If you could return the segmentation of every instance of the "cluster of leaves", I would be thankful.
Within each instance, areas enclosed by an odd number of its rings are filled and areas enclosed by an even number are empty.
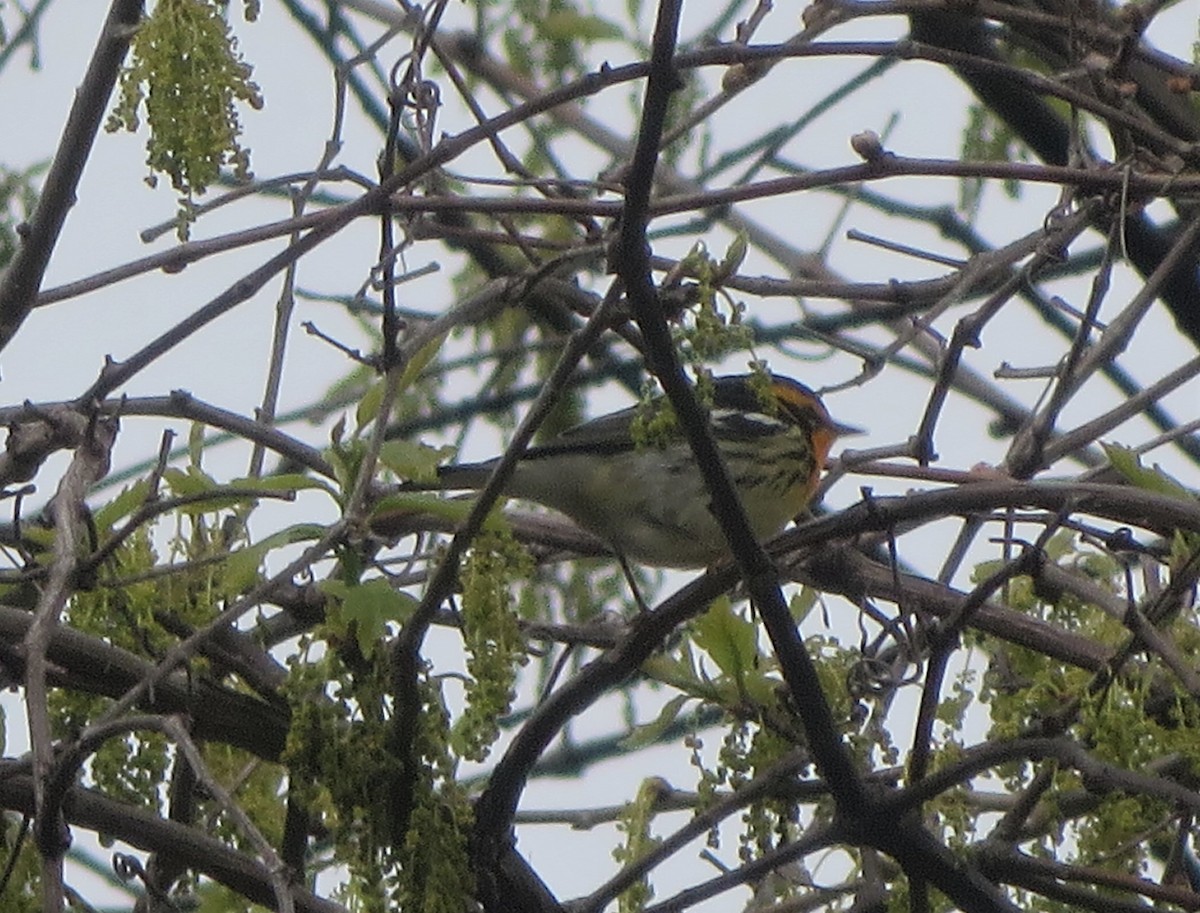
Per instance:
[[[991,662],[978,688],[969,664],[962,669],[937,712],[943,729],[932,757],[935,768],[951,767],[962,758],[963,745],[958,735],[974,710],[984,703],[990,722],[988,741],[999,742],[1042,730],[1047,721],[1117,769],[1143,771],[1173,759],[1172,778],[1192,779],[1200,772],[1200,716],[1193,699],[1150,653],[1127,660],[1116,675],[1104,675],[1057,661],[1041,652],[974,634],[966,636],[968,646],[985,650]],[[1012,608],[1120,653],[1132,638],[1125,617],[1096,603],[1102,596],[1144,616],[1182,655],[1193,655],[1200,646],[1196,607],[1180,612],[1185,598],[1163,612],[1162,595],[1174,586],[1186,592],[1194,585],[1200,537],[1176,533],[1169,542],[1142,546],[1130,538],[1126,554],[1062,530],[1044,548],[1045,561],[1079,581],[1079,586],[1046,586],[1043,575],[1013,577],[1001,593],[1001,600]],[[1075,770],[1058,770],[1026,825],[1025,849],[1034,855],[1141,877],[1151,857],[1166,858],[1160,847],[1176,838],[1178,814],[1157,798],[1146,795],[1091,791]],[[982,816],[965,789],[945,792],[926,807],[928,820],[936,820],[950,846],[965,847],[977,834]],[[1157,468],[1147,470],[1125,447],[1104,446],[1112,466],[1134,486],[1190,501],[1195,495]],[[1013,762],[995,771],[1009,792],[1029,788],[1036,766]],[[1133,583],[1135,566],[1154,576],[1164,568],[1173,580],[1166,588],[1151,587],[1139,600]],[[988,561],[974,568],[973,580],[981,582],[1000,570],[1003,561]],[[1041,896],[1025,898],[1031,909],[1056,910],[1061,907]],[[1063,809],[1077,809],[1064,819]]]
[[[389,786],[401,775],[402,766],[390,750],[387,712],[388,678],[382,657],[364,658],[353,644],[333,636],[323,644],[321,630],[302,639],[300,651],[289,660],[290,673],[286,688],[293,715],[282,760],[288,771],[292,798],[329,832],[333,863],[346,865],[351,879],[345,891],[363,904],[363,909],[384,909],[388,884],[395,888],[395,869],[399,862],[390,851],[392,837],[388,811],[391,807]]]
[[[325,621],[302,639],[300,652],[292,658],[288,689],[294,715],[284,759],[297,790],[293,796],[321,819],[330,836],[334,863],[346,865],[350,876],[340,895],[359,909],[380,910],[394,906],[433,913],[462,909],[473,890],[466,845],[472,819],[470,804],[457,772],[460,759],[484,760],[499,733],[497,722],[512,706],[517,669],[526,662],[525,644],[515,617],[512,583],[532,577],[532,561],[497,521],[488,522],[461,569],[463,634],[467,657],[465,708],[454,720],[442,692],[442,679],[427,668],[419,678],[420,706],[410,754],[402,759],[392,751],[392,707],[387,657],[380,645],[411,613],[416,601],[387,576],[375,575],[360,542],[339,549],[337,571],[319,586],[328,598]],[[360,476],[368,449],[366,432],[379,414],[381,387],[376,386],[359,403],[353,433],[339,422],[327,454],[345,501]],[[383,445],[378,458],[385,477],[429,480],[448,451],[408,441],[390,440]],[[404,491],[387,497],[374,507],[368,523],[373,530],[412,511],[461,513],[465,505]],[[397,846],[394,821],[398,785],[403,784],[410,810],[408,831]]]
[[[698,702],[724,711],[724,736],[714,759],[707,759],[701,737],[692,735],[685,741],[698,772],[699,811],[711,806],[723,792],[740,790],[756,777],[767,772],[790,752],[805,745],[799,720],[781,696],[786,693],[773,656],[761,647],[761,627],[723,596],[695,621],[672,655],[658,656],[645,663],[642,671],[652,679],[678,691],[653,722],[639,728],[627,742],[630,748],[654,742],[673,723],[688,703]],[[743,862],[761,855],[798,835],[799,807],[795,801],[766,794],[747,805],[738,834],[738,856]],[[811,638],[810,647],[817,657],[819,675],[829,684],[827,693],[838,702],[834,709],[839,718],[850,717],[851,707],[844,683],[857,657],[832,640]],[[710,832],[710,847],[720,847],[719,831]],[[786,894],[788,886],[779,882],[773,889]]]
[[[624,32],[619,25],[597,14],[585,12],[567,0],[517,0],[513,2],[499,3],[494,0],[481,0],[476,4],[480,35],[489,37],[499,31],[510,63],[516,70],[530,76],[564,82],[577,78],[586,72],[590,48],[599,42],[623,38]]]
[[[1174,758],[1193,776],[1200,772],[1200,713],[1191,697],[1178,691],[1178,685],[1153,662],[1131,662],[1111,681],[1098,680],[1094,673],[1047,659],[1046,655],[1014,645],[991,646],[991,662],[979,696],[989,707],[992,724],[989,739],[1009,739],[1035,728],[1046,719],[1064,719],[1076,739],[1092,747],[1094,755],[1122,769],[1140,771],[1165,758]],[[1064,844],[1059,828],[1033,838],[1030,852],[1052,857],[1069,847],[1075,864],[1100,866],[1139,874],[1149,859],[1148,835],[1164,835],[1171,829],[1172,813],[1160,799],[1115,793],[1093,798],[1071,827],[1075,839]],[[1115,649],[1129,640],[1129,630],[1121,621],[1068,592],[1047,593],[1029,576],[1012,580],[1004,596],[1007,604],[1031,616],[1041,618]],[[1076,542],[1064,533],[1053,540],[1046,554],[1058,567],[1110,593],[1129,599],[1126,569],[1113,555]],[[1194,611],[1164,622],[1162,632],[1187,656],[1200,648],[1200,635]],[[1048,808],[1067,807],[1087,792],[1077,773],[1060,770],[1042,801]],[[997,771],[1011,791],[1028,786],[1031,768],[1017,763]],[[997,568],[989,562],[976,569],[981,580]],[[1056,823],[1059,816],[1049,813],[1034,819]]]
[[[6,879],[7,889],[3,894],[6,913],[39,913],[43,908],[37,887],[41,871],[41,860],[28,834],[29,822],[7,812],[0,815],[0,853],[7,863]]]
[[[239,101],[258,109],[264,104],[258,86],[250,79],[251,67],[243,61],[226,18],[227,0],[158,0],[151,15],[142,23],[132,41],[132,62],[122,73],[119,100],[106,125],[109,132],[124,129],[135,133],[140,124],[139,110],[144,103],[150,133],[146,146],[151,185],[157,172],[168,176],[174,189],[184,196],[183,217],[191,200],[218,179],[222,165],[231,165],[239,179],[249,176],[249,152],[238,142],[242,131],[236,105]],[[246,3],[245,14],[250,21],[258,16],[257,0]],[[180,218],[180,237],[186,236],[187,218]]]
[[[963,132],[961,156],[964,161],[1028,161],[1030,154],[1028,147],[1022,142],[1009,125],[985,105],[973,104],[968,107],[968,120]],[[964,177],[959,184],[959,208],[972,223],[978,214],[986,182],[982,177]],[[1021,192],[1020,182],[1012,178],[1007,178],[1000,182],[1005,195],[1011,199],[1018,199]]]
[[[246,752],[217,742],[202,745],[203,760],[210,775],[225,786],[263,837],[273,846],[280,845],[285,825],[285,809],[284,802],[286,771],[282,765],[249,756]],[[230,844],[248,852],[253,852],[255,848],[247,839],[246,834],[224,815],[218,817],[210,815],[205,830]]]
[[[745,235],[738,235],[720,260],[710,254],[703,242],[698,242],[677,266],[677,275],[692,280],[687,287],[688,294],[695,297],[695,305],[685,313],[685,319],[675,331],[676,341],[682,354],[692,363],[701,364],[717,360],[736,350],[749,348],[753,341],[752,331],[742,321],[745,310],[744,303],[732,299],[724,288],[726,281],[736,274],[747,253],[747,241]]]
[[[215,607],[238,597],[260,579],[259,566],[267,549],[290,540],[288,533],[252,546],[245,531],[254,502],[217,483],[200,468],[197,447],[187,468],[169,468],[161,475],[162,491],[154,498],[146,480],[132,485],[90,516],[97,545],[111,549],[100,568],[86,577],[66,608],[64,620],[71,628],[139,656],[158,660],[182,638],[211,621]],[[172,765],[186,763],[160,731],[138,731],[107,739],[89,758],[84,783],[115,800],[160,814]],[[239,799],[242,808],[267,839],[278,840],[284,822],[280,797],[283,769],[225,744],[203,743],[199,748],[208,773]],[[69,741],[108,710],[110,698],[58,687],[50,692],[49,705],[55,736]],[[29,584],[23,576],[35,581],[51,545],[50,531],[31,523],[25,530],[28,566],[4,592],[8,604],[23,604]],[[37,857],[34,845],[26,839],[4,895],[8,904],[16,897],[37,897],[37,868],[26,864]],[[246,835],[201,797],[196,814],[210,818],[205,829],[241,848],[247,848]],[[178,500],[166,521],[152,521],[154,502]],[[190,674],[202,679],[210,673],[208,661],[196,657],[189,665]],[[175,525],[161,555],[157,547],[167,521]],[[8,820],[0,831],[0,841],[8,844],[15,831]]]
[[[663,447],[681,440],[682,432],[670,401],[658,391],[656,382],[647,378],[642,387],[641,396],[629,426],[630,436],[636,447]],[[752,360],[750,384],[760,401],[764,412],[772,415],[778,407],[778,402],[770,391],[771,376],[764,363]],[[691,367],[695,374],[694,392],[699,403],[706,408],[712,407],[715,396],[715,377],[711,368],[706,367],[699,359],[691,361]],[[713,345],[727,352],[733,349],[730,338],[740,336],[739,326],[725,326],[718,314],[713,318],[715,322],[705,329],[697,328],[697,332],[714,334]],[[716,336],[724,337],[724,342],[716,343]]]
[[[458,755],[472,761],[483,761],[499,734],[499,719],[509,712],[515,697],[517,672],[528,660],[525,643],[514,608],[513,585],[532,578],[534,566],[531,557],[509,534],[498,531],[486,531],[475,539],[472,551],[461,569],[463,638],[467,657],[466,708],[454,727],[452,743]]]
[[[450,747],[450,716],[437,681],[426,679],[422,684],[424,701],[413,745],[411,764],[415,765],[414,807],[405,841],[395,908],[426,913],[457,913],[472,905],[475,887],[472,869],[469,863],[468,840],[473,821],[473,807],[458,775],[458,761]]]
[[[181,507],[175,515],[176,531],[169,544],[168,562],[176,563],[171,573],[161,573],[160,561],[152,542],[154,526],[138,525],[111,554],[95,587],[78,591],[67,609],[66,619],[73,628],[141,656],[160,657],[183,636],[210,621],[214,605],[239,595],[258,578],[259,551],[244,548],[246,508],[239,505],[221,510],[210,502]],[[172,755],[165,737],[151,731],[108,740],[96,751],[89,769],[96,786],[122,801],[158,810],[161,803],[160,787],[164,783]],[[60,738],[79,732],[102,712],[109,699],[58,688],[51,693],[52,718]],[[146,497],[145,483],[131,487],[92,518],[102,540],[115,535],[117,522]],[[194,464],[186,469],[167,469],[162,479],[174,497],[187,497],[207,485],[217,499],[219,487]],[[197,658],[191,667],[195,674],[206,674],[206,661]]]
[[[725,730],[714,763],[710,765],[703,762],[698,753],[702,745],[697,739],[692,743],[693,763],[698,766],[700,807],[704,808],[715,802],[722,791],[735,792],[747,786],[755,777],[768,771],[797,746],[793,734],[780,732],[767,724],[734,718]],[[738,860],[745,863],[796,837],[798,833],[799,805],[789,800],[766,796],[750,803],[743,813],[738,834]],[[714,849],[720,847],[720,833],[714,829],[709,836],[709,846]]]
[[[613,859],[619,863],[626,864],[635,862],[655,848],[661,841],[652,834],[652,827],[656,806],[665,784],[660,778],[649,778],[643,781],[634,800],[626,804],[616,823],[618,831],[624,835],[624,840],[613,849]],[[639,913],[653,897],[653,889],[647,877],[643,876],[618,896],[618,913]]]
[[[451,748],[451,720],[437,679],[425,674],[420,683],[422,701],[410,759],[399,759],[391,749],[390,678],[383,650],[367,658],[358,653],[355,641],[343,642],[323,627],[303,639],[301,652],[293,659],[287,688],[294,714],[283,759],[292,785],[292,800],[301,803],[328,833],[333,864],[346,866],[349,878],[339,892],[344,901],[366,912],[397,908],[439,913],[463,909],[474,888],[467,857],[467,840],[472,820],[470,803],[457,775],[458,760]],[[394,845],[395,789],[399,783],[411,783],[411,811],[408,830],[401,845]]]
[[[47,167],[44,162],[23,169],[17,170],[0,165],[0,271],[6,267],[18,249],[20,241],[19,226],[26,221],[36,204],[38,193],[36,183]]]

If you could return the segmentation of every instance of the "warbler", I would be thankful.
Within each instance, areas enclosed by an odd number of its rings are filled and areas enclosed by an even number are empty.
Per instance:
[[[587,421],[524,453],[503,491],[509,496],[532,501],[561,512],[609,545],[619,556],[645,565],[675,568],[708,567],[728,555],[728,544],[709,507],[709,496],[690,447],[678,429],[663,441],[635,442],[632,428],[640,410],[635,406]],[[755,536],[761,541],[773,536],[809,504],[832,444],[838,435],[857,431],[834,421],[814,391],[793,379],[774,375],[767,384],[751,384],[751,374],[715,377],[709,414],[714,437],[744,506]],[[446,489],[481,489],[497,461],[442,466],[439,470],[439,487]]]

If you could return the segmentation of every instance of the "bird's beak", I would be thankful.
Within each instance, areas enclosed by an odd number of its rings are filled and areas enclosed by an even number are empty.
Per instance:
[[[834,421],[830,421],[829,428],[837,438],[866,434],[866,430],[855,426],[843,424]]]

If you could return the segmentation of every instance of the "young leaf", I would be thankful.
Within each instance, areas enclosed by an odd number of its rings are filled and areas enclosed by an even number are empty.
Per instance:
[[[356,426],[356,432],[361,433],[364,427],[374,420],[379,412],[385,387],[384,381],[380,380],[371,385],[359,401],[355,412]]]
[[[173,468],[165,470],[162,477],[174,495],[180,497],[187,497],[214,492],[218,487],[216,481],[194,465],[184,470]]]
[[[721,597],[713,602],[707,611],[697,619],[694,629],[694,642],[710,656],[721,671],[740,684],[758,666],[758,633],[755,625],[735,612],[728,597]]]
[[[634,728],[630,735],[620,741],[620,748],[628,750],[636,750],[652,744],[658,741],[678,716],[686,702],[692,698],[686,694],[680,694],[668,701],[664,706],[655,720],[651,722]]]
[[[433,481],[437,476],[437,466],[446,461],[454,452],[454,448],[449,446],[433,447],[419,442],[399,439],[388,441],[382,445],[379,458],[381,462],[401,479],[425,482]]]
[[[437,354],[448,335],[443,332],[429,341],[416,352],[405,366],[399,382],[399,388],[401,392],[411,386]]]
[[[118,521],[132,514],[145,503],[149,490],[149,483],[145,480],[141,480],[125,489],[107,504],[100,507],[94,512],[93,518],[97,531],[103,531],[111,530]]]
[[[376,577],[355,585],[347,585],[341,581],[326,580],[322,585],[322,590],[334,596],[340,596],[340,605],[336,613],[338,618],[347,631],[352,623],[360,650],[368,659],[382,640],[389,622],[403,623],[416,608],[417,601],[410,595],[397,591],[386,579]]]
[[[1146,468],[1141,463],[1139,455],[1129,448],[1120,445],[1102,443],[1102,447],[1111,465],[1126,479],[1137,488],[1171,497],[1189,500],[1194,500],[1196,495],[1181,484],[1160,468],[1157,464],[1152,468]]]

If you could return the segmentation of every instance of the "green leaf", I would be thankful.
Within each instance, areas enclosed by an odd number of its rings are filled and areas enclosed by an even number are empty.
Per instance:
[[[800,591],[794,594],[789,601],[789,611],[794,621],[799,626],[818,603],[818,593],[814,588],[803,586]]]
[[[675,658],[663,655],[653,656],[642,663],[641,671],[647,678],[677,689],[690,697],[705,701],[719,702],[720,692],[698,668],[686,641],[682,646],[682,655]]]
[[[109,502],[96,510],[93,517],[96,528],[100,531],[107,531],[112,529],[118,521],[132,514],[144,504],[149,491],[149,483],[145,480],[141,480],[125,489]]]
[[[658,742],[669,727],[677,718],[686,702],[692,699],[690,695],[680,694],[666,703],[654,721],[634,728],[633,732],[619,742],[620,748],[628,750],[636,750]]]
[[[178,497],[189,497],[206,494],[215,491],[218,487],[215,480],[193,464],[185,469],[169,468],[165,470],[162,477],[174,495]]]
[[[515,71],[524,75],[530,74],[533,70],[533,58],[529,52],[529,45],[517,29],[508,29],[503,33],[502,42],[509,62]]]
[[[224,572],[221,578],[221,590],[228,596],[245,592],[259,581],[259,570],[270,547],[264,541],[254,545],[241,548],[231,552],[223,563]]]
[[[259,545],[267,545],[271,548],[276,548],[294,544],[305,541],[317,541],[326,534],[328,529],[320,524],[308,523],[300,523],[281,529],[260,541]]]
[[[757,626],[734,611],[730,599],[723,596],[714,601],[707,611],[696,620],[694,627],[694,642],[709,655],[721,671],[739,684],[744,682],[748,674],[757,668],[759,659]]]
[[[417,379],[438,353],[447,337],[447,333],[442,333],[429,341],[416,352],[405,366],[399,381],[399,392],[407,390]]]
[[[1196,495],[1164,471],[1157,464],[1151,469],[1142,466],[1139,456],[1132,450],[1121,445],[1101,443],[1101,445],[1111,465],[1131,484],[1141,489],[1184,500],[1195,500]]]
[[[256,543],[230,552],[222,564],[224,569],[221,582],[221,589],[225,595],[234,595],[243,593],[259,582],[260,576],[259,572],[268,554],[273,550],[306,541],[315,541],[326,533],[326,528],[317,524],[304,523],[292,525],[276,532]]]
[[[1029,149],[1012,129],[986,105],[976,104],[969,107],[968,120],[963,132],[960,157],[967,161],[1028,161],[1030,154]],[[978,213],[984,188],[984,180],[979,177],[965,177],[959,183],[959,208],[972,223]],[[1019,182],[1005,181],[1002,185],[1004,193],[1011,199],[1019,199],[1022,187]]]
[[[711,276],[714,261],[703,241],[696,241],[685,256],[681,259],[678,267],[679,271],[685,275],[696,278]]]
[[[372,578],[358,585],[346,588],[340,607],[341,618],[347,625],[354,624],[359,647],[364,656],[370,657],[386,632],[388,622],[401,623],[411,616],[418,603],[412,596],[397,591],[385,578]]]
[[[680,646],[685,648],[685,654],[678,657],[661,654],[652,655],[641,664],[641,671],[647,678],[684,690],[697,683],[698,679],[689,647],[685,642]]]
[[[359,401],[355,415],[357,432],[361,432],[363,428],[376,418],[381,407],[385,384],[383,380],[379,380],[370,386]]]
[[[402,479],[410,479],[417,482],[431,482],[437,478],[437,467],[454,455],[454,447],[431,447],[418,441],[408,441],[397,440],[386,442],[379,450],[379,461]]]
[[[744,230],[738,232],[715,271],[714,281],[722,283],[735,274],[742,264],[748,251],[748,236]]]
[[[362,463],[364,448],[362,441],[354,439],[345,443],[335,442],[324,454],[334,473],[334,477],[343,492],[349,492],[352,488]]]
[[[195,515],[227,509],[257,501],[253,495],[233,491],[234,484],[221,485],[197,467],[189,466],[186,470],[170,469],[164,472],[163,477],[174,496],[192,498],[201,497],[203,500],[193,502],[179,509],[186,514]],[[237,487],[267,487],[259,485],[260,479],[249,479],[240,481]]]
[[[587,41],[612,40],[621,38],[623,34],[619,26],[598,16],[581,14],[572,10],[558,10],[543,17],[538,24],[539,30],[544,37],[554,41],[579,40]]]
[[[289,491],[296,492],[306,490],[316,490],[323,491],[336,498],[337,492],[324,480],[300,473],[289,473],[259,477],[243,477],[229,481],[229,487],[246,488],[256,488],[268,491]]]
[[[190,466],[199,469],[202,463],[202,459],[204,444],[204,440],[205,426],[199,422],[193,422],[190,427],[188,443],[188,450]]]

